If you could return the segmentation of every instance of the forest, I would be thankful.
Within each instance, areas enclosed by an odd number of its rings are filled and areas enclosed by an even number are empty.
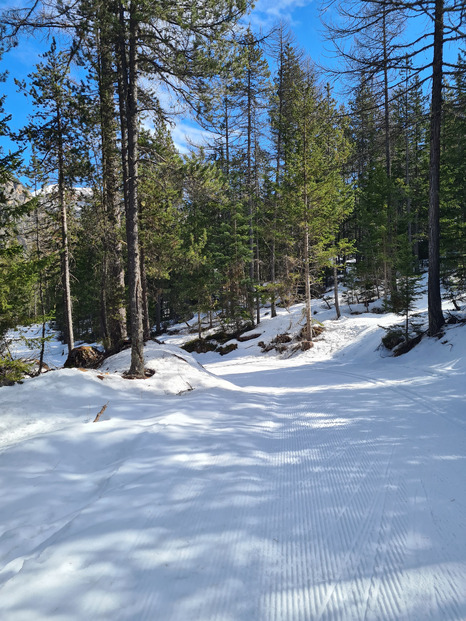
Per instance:
[[[322,26],[340,61],[329,70],[319,66],[295,42],[291,25],[281,22],[267,32],[257,32],[247,24],[251,3],[246,0],[151,1],[147,0],[42,0],[3,10],[1,18],[1,71],[8,69],[8,54],[27,35],[46,36],[47,48],[27,79],[16,83],[33,107],[29,122],[21,131],[13,131],[1,97],[0,135],[15,139],[17,152],[0,152],[0,366],[5,377],[18,378],[24,370],[9,354],[7,331],[30,322],[45,325],[54,322],[70,352],[77,342],[100,342],[109,354],[131,345],[130,377],[145,376],[143,345],[173,322],[201,317],[219,318],[226,330],[239,330],[260,323],[260,308],[267,303],[273,318],[278,307],[305,301],[304,349],[313,337],[313,298],[332,286],[337,317],[339,287],[343,286],[347,300],[365,304],[382,297],[385,308],[406,318],[406,340],[414,336],[408,318],[419,292],[420,275],[428,269],[429,336],[436,336],[443,326],[442,297],[459,307],[466,286],[466,58],[465,3],[454,0],[356,0],[322,3]],[[172,136],[175,106],[202,128],[203,144],[192,144],[187,154],[178,152]]]

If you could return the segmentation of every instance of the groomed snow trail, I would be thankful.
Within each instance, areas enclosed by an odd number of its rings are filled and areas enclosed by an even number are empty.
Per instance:
[[[294,621],[411,620],[458,621],[466,619],[466,493],[465,478],[466,428],[454,407],[450,411],[444,377],[430,377],[414,369],[398,367],[381,380],[375,371],[332,362],[255,370],[236,361],[224,374],[237,388],[208,390],[162,399],[142,393],[137,402],[109,404],[110,419],[97,425],[79,423],[7,448],[1,456],[2,489],[9,488],[0,508],[1,524],[0,619],[7,621],[81,620],[162,621]],[[442,405],[429,397],[443,392]]]

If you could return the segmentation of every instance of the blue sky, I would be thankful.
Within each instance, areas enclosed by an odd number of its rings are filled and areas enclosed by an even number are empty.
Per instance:
[[[325,65],[331,63],[331,55],[325,42],[319,17],[319,8],[320,0],[257,0],[255,8],[245,21],[249,22],[254,30],[261,30],[265,33],[280,20],[286,20],[294,34],[297,44],[301,46],[315,62]],[[38,61],[40,52],[48,48],[48,43],[42,39],[31,38],[22,39],[17,47],[5,55],[0,65],[0,71],[8,70],[9,74],[6,83],[0,84],[0,88],[7,96],[5,107],[7,114],[13,115],[11,124],[14,129],[20,129],[27,121],[27,117],[31,111],[25,96],[18,93],[13,78],[23,79],[31,72]],[[194,136],[194,140],[199,137],[199,132],[187,119],[180,119],[174,129],[174,139],[176,144],[182,148],[185,142],[185,134],[190,134]],[[0,9],[13,6],[13,4],[28,2],[30,0],[0,0]],[[4,140],[2,145],[8,149],[12,145]]]
[[[319,32],[320,28],[317,3],[312,0],[259,0],[256,4],[254,11],[248,16],[247,20],[254,29],[261,29],[265,32],[281,19],[289,23],[296,36],[297,43],[301,46],[315,59],[319,59],[322,53],[322,40]],[[31,111],[26,98],[17,92],[14,82],[14,78],[23,79],[32,71],[39,60],[39,54],[49,46],[44,39],[28,37],[22,39],[19,45],[5,55],[0,65],[0,71],[7,70],[9,74],[6,83],[0,85],[2,92],[6,93],[5,112],[12,115],[11,125],[15,129],[19,129],[27,122],[27,118]],[[184,134],[195,132],[189,122],[180,120],[175,129],[174,134],[175,141],[182,147],[184,139]],[[0,9],[8,8],[22,1],[11,2],[4,0],[0,0]],[[2,138],[4,147],[11,147],[10,142]]]

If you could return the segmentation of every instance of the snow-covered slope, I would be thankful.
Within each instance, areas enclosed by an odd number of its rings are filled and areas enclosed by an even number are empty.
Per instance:
[[[396,318],[377,314],[347,315],[336,322],[319,302],[316,316],[327,328],[311,350],[294,356],[261,353],[258,341],[269,341],[276,334],[300,329],[301,309],[281,310],[279,318],[264,317],[255,340],[238,343],[238,349],[224,358],[215,353],[191,356],[177,347],[188,335],[169,336],[163,346],[152,344],[146,349],[146,365],[157,372],[148,380],[124,380],[120,373],[129,367],[128,351],[115,356],[98,371],[60,370],[0,391],[1,426],[0,483],[3,493],[0,508],[0,618],[9,621],[81,620],[241,621],[390,620],[466,620],[466,326],[449,326],[442,340],[426,339],[404,357],[390,358],[379,347],[382,329]],[[98,423],[91,422],[106,403],[107,408]]]

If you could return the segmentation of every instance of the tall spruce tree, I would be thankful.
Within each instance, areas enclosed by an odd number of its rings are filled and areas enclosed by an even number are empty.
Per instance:
[[[259,43],[249,28],[241,42],[244,47],[244,69],[237,87],[238,95],[238,105],[240,111],[239,123],[236,130],[241,131],[244,143],[243,162],[245,181],[243,191],[243,199],[249,223],[249,284],[250,290],[249,301],[250,319],[252,323],[260,323],[260,312],[259,307],[260,299],[258,287],[260,279],[255,275],[258,270],[259,262],[257,258],[258,248],[256,241],[257,234],[255,222],[256,218],[255,212],[259,194],[258,181],[260,174],[259,144],[265,127],[265,121],[264,114],[269,93],[269,70]]]
[[[370,55],[371,66],[376,69],[384,68],[399,70],[406,66],[406,60],[412,61],[413,71],[419,75],[429,67],[431,73],[429,192],[429,214],[428,218],[429,254],[428,312],[429,320],[429,335],[435,335],[439,332],[444,322],[440,293],[440,230],[439,219],[440,197],[440,170],[441,150],[440,146],[442,107],[442,91],[443,79],[448,66],[445,62],[443,52],[446,44],[461,40],[464,36],[463,24],[464,16],[464,3],[453,0],[429,0],[425,2],[394,1],[388,0],[340,2],[336,3],[338,13],[344,19],[342,24],[329,24],[330,37],[336,42],[339,55],[344,56],[351,62],[360,63],[360,56],[354,53],[354,43],[367,27],[367,15],[373,24],[381,24],[385,20],[399,17],[403,20],[414,20],[427,17],[431,26],[422,38],[414,35],[410,38],[402,40],[395,35],[383,56],[383,63],[372,63],[374,56]],[[431,62],[426,67],[425,56],[427,49],[431,54]],[[326,2],[324,8],[335,2]],[[349,42],[349,46],[345,46],[344,41]]]
[[[45,183],[51,184],[47,190],[47,200],[51,200],[56,208],[60,223],[60,245],[61,273],[64,311],[63,316],[64,338],[70,352],[74,347],[74,341],[70,270],[69,211],[76,199],[73,189],[75,181],[86,175],[89,167],[86,142],[82,135],[80,91],[70,78],[70,58],[68,53],[58,51],[55,41],[53,41],[50,50],[43,54],[44,61],[38,64],[36,72],[30,74],[28,86],[24,83],[18,85],[31,98],[34,108],[34,115],[20,135],[23,140],[31,142],[41,160]]]
[[[213,4],[210,0],[199,0],[193,12],[192,6],[169,2],[154,4],[144,0],[116,1],[111,3],[108,17],[111,28],[105,34],[114,50],[120,109],[120,136],[122,151],[122,166],[125,207],[128,267],[127,271],[130,306],[131,340],[131,366],[128,374],[141,378],[144,374],[143,340],[144,336],[138,209],[138,140],[140,117],[140,77],[146,76],[168,86],[187,102],[191,100],[188,93],[199,86],[199,82],[215,74],[220,68],[228,46],[228,34],[248,8],[248,0],[221,0]],[[52,5],[35,2],[23,8],[8,10],[3,14],[4,22],[10,29],[11,36],[15,36],[20,28],[62,26],[76,29],[76,45],[80,44],[82,30],[88,28],[88,20],[101,0],[83,0],[77,3],[71,0],[64,0]]]
[[[169,3],[155,7],[144,0],[131,0],[128,4],[118,1],[117,14],[119,22],[116,41],[117,69],[119,88],[125,198],[128,257],[128,273],[130,304],[132,353],[130,375],[141,377],[144,373],[143,342],[143,312],[141,282],[138,218],[138,141],[140,113],[138,84],[140,75],[147,75],[167,84],[182,96],[187,96],[187,89],[194,89],[199,81],[215,73],[222,59],[220,40],[247,9],[246,0],[223,0],[212,5],[208,0],[197,2],[195,14],[188,5],[184,7]],[[211,46],[215,47],[216,57],[212,55]]]
[[[286,196],[283,185],[288,173],[292,155],[295,151],[297,135],[296,119],[293,110],[296,94],[296,85],[303,81],[302,52],[297,48],[285,26],[280,23],[271,52],[277,66],[270,98],[269,111],[272,165],[269,175],[272,180],[271,195],[268,203],[270,207],[265,216],[266,239],[270,247],[270,279],[272,284],[271,311],[272,316],[276,315],[275,300],[279,291],[286,297],[290,296],[292,279],[289,278],[289,262],[281,256],[291,256],[291,247],[292,227],[287,209]]]
[[[311,291],[312,285],[316,285],[323,269],[336,254],[335,240],[340,224],[348,216],[350,206],[343,176],[345,162],[349,154],[346,133],[329,93],[325,93],[319,88],[312,66],[308,63],[303,66],[303,79],[296,87],[294,109],[296,128],[296,147],[294,153],[290,155],[290,165],[285,180],[285,189],[294,208],[294,216],[302,237],[302,257],[305,298],[305,341],[310,342],[313,336],[312,324]]]
[[[445,297],[451,301],[458,310],[466,291],[466,125],[464,114],[466,103],[466,59],[465,54],[461,52],[458,62],[458,66],[452,82],[446,92],[442,129],[442,164],[441,168],[442,184],[440,219],[442,229],[441,250],[442,254],[441,275],[442,283],[445,289]]]

